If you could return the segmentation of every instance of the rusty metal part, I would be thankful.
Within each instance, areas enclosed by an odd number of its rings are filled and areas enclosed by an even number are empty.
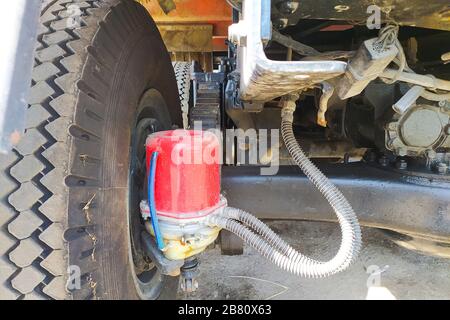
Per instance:
[[[158,28],[169,52],[213,52],[213,47],[212,39],[213,31],[213,25],[202,24],[200,25],[159,25]]]
[[[297,54],[305,56],[305,57],[299,60],[304,61],[329,60],[343,59],[347,59],[353,56],[355,52],[353,51],[338,51],[320,52],[315,49],[314,48],[293,39],[287,36],[280,34],[278,31],[274,30],[272,32],[272,40],[281,44],[290,50],[296,52]],[[292,61],[289,58],[285,60]]]
[[[190,24],[170,24],[172,25],[163,24],[158,26],[160,32],[166,46],[171,56],[172,61],[186,61],[184,62],[198,61],[202,68],[207,71],[212,71],[213,59],[212,53],[213,51],[213,26],[209,24],[192,25]]]
[[[334,92],[334,87],[329,83],[325,81],[321,83],[322,93],[319,103],[319,109],[317,115],[317,124],[323,127],[327,127],[327,122],[325,118],[325,114],[328,108],[328,102]]]
[[[317,141],[303,138],[297,141],[305,152],[309,158],[317,159],[322,158],[328,158],[345,159],[346,157],[350,159],[361,159],[367,150],[366,148],[355,148],[351,142],[343,140],[341,141],[333,141],[325,140]],[[280,164],[291,163],[291,158],[284,146],[280,151]],[[288,160],[290,161],[283,161]]]
[[[176,6],[173,0],[158,0],[158,2],[161,8],[164,12],[166,14],[170,13],[172,10],[176,9]]]
[[[147,9],[158,26],[165,25],[178,25],[182,24],[187,25],[202,25],[207,24],[212,26],[212,35],[213,51],[227,51],[226,41],[228,32],[228,27],[232,22],[232,8],[227,4],[225,0],[172,0],[175,6],[167,15],[157,1],[140,1]]]
[[[262,32],[271,24],[270,15],[262,11],[266,6],[268,0],[244,0],[243,5],[243,18],[236,24],[230,25],[229,34],[230,39],[238,45],[238,69],[240,73],[240,99],[243,101],[267,101],[294,91],[313,86],[315,84],[340,75],[344,73],[347,63],[339,61],[277,61],[269,60],[265,54],[263,48],[263,42],[266,34]]]
[[[314,48],[302,43],[295,40],[287,36],[280,34],[278,31],[274,30],[272,32],[272,40],[281,44],[286,47],[291,49],[299,54],[308,56],[311,55],[317,55],[321,53],[315,49]]]

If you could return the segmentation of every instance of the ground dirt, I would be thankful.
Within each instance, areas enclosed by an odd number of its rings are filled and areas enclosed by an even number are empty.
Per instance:
[[[198,291],[189,295],[178,293],[178,299],[227,299],[234,300],[257,299],[420,299],[450,299],[450,260],[426,256],[404,249],[389,241],[376,229],[363,228],[363,248],[357,261],[346,271],[326,279],[305,279],[287,273],[273,266],[252,249],[245,246],[243,256],[221,256],[219,248],[209,250],[201,255],[201,267]],[[340,239],[340,232],[338,226],[331,223],[278,221],[269,223],[273,229],[300,251],[319,259],[327,259],[333,256],[337,249]]]

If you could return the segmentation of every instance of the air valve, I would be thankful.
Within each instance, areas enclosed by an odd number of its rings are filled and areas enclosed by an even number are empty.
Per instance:
[[[144,219],[149,220],[151,224],[147,223],[148,231],[156,238],[158,246],[169,260],[183,260],[191,257],[201,252],[217,238],[220,230],[218,226],[209,226],[205,223],[209,215],[219,213],[226,205],[226,199],[220,195],[220,143],[215,135],[207,131],[181,130],[174,130],[154,133],[147,138],[146,145],[147,169],[150,181],[149,192],[149,198],[153,198],[156,215],[152,217],[148,200],[141,200],[141,213]],[[152,168],[155,173],[152,177]]]
[[[141,201],[141,213],[146,222],[147,231],[153,236],[160,251],[166,260],[181,262],[178,274],[182,274],[182,287],[186,291],[196,290],[197,267],[198,263],[195,256],[215,241],[221,229],[226,229],[243,239],[245,243],[280,268],[300,276],[317,278],[329,276],[344,270],[353,262],[359,251],[361,243],[360,227],[355,214],[347,201],[339,191],[308,159],[297,143],[292,131],[292,115],[295,109],[295,101],[299,95],[289,95],[282,99],[282,132],[284,141],[294,160],[323,194],[335,211],[342,231],[341,247],[333,259],[325,262],[312,259],[302,254],[288,244],[258,218],[242,210],[227,206],[227,201],[220,193],[220,170],[221,146],[218,138],[211,131],[175,130],[154,133],[147,138],[146,147],[148,182],[148,198]]]

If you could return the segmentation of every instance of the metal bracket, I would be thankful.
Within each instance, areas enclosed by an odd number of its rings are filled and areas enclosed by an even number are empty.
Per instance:
[[[184,260],[170,260],[166,258],[163,254],[158,248],[154,240],[148,232],[144,231],[141,234],[141,238],[144,250],[148,255],[161,273],[165,275],[176,276],[180,274],[180,269],[184,264]]]
[[[297,91],[323,81],[344,74],[347,62],[337,61],[274,61],[267,58],[264,51],[264,45],[267,35],[267,28],[271,26],[271,17],[265,10],[270,7],[270,0],[243,0],[243,19],[229,27],[229,40],[238,45],[237,52],[238,61],[237,66],[240,73],[240,99],[245,102],[256,101],[265,102],[293,91]]]

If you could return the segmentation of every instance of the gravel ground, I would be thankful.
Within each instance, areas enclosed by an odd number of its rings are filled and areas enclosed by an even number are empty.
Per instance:
[[[365,228],[363,232],[363,249],[357,261],[346,271],[329,278],[316,280],[300,278],[284,272],[273,266],[252,249],[246,247],[242,256],[221,256],[218,248],[206,251],[201,257],[199,288],[195,293],[188,295],[179,292],[179,299],[227,299],[234,300],[257,299],[450,299],[450,260],[425,256],[402,248],[390,242],[376,230]],[[316,258],[325,259],[333,256],[340,242],[340,232],[336,225],[331,223],[279,221],[271,222],[270,226],[297,249]]]

